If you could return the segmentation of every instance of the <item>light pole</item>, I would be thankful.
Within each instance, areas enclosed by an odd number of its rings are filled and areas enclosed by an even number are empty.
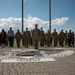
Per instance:
[[[22,0],[22,32],[23,34],[24,22],[24,0]]]
[[[49,0],[49,29],[51,33],[51,0]]]

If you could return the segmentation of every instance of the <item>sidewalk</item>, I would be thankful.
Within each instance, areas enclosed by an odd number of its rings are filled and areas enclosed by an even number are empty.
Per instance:
[[[0,63],[0,75],[75,75],[75,53],[71,55],[70,56],[61,58],[57,58],[56,61],[46,62],[31,62],[17,63]],[[56,53],[63,51],[62,50],[62,47],[61,49],[59,48],[61,47],[54,48],[55,47],[51,47],[49,48],[40,48],[40,50],[43,50],[44,49],[44,51],[48,54],[55,53],[58,52]],[[2,52],[9,51],[16,49],[24,49],[25,51],[25,48],[24,47],[20,48],[15,47],[13,48],[4,48],[0,49],[0,55]],[[67,49],[74,51],[75,51],[75,48],[63,48],[64,49],[69,50]],[[54,51],[57,50],[58,50],[58,51]],[[61,50],[59,51],[59,49]],[[52,50],[53,49],[53,52]]]

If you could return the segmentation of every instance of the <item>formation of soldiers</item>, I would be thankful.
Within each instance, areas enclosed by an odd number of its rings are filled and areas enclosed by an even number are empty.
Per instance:
[[[32,46],[36,49],[38,49],[38,46],[42,46],[41,47],[45,46],[49,47],[52,46],[57,47],[58,45],[62,47],[67,46],[71,46],[69,47],[74,46],[75,37],[74,36],[74,31],[73,33],[70,29],[69,32],[65,31],[65,33],[62,29],[59,33],[58,35],[58,33],[55,28],[52,34],[48,29],[46,33],[44,32],[42,28],[40,29],[38,29],[38,24],[35,24],[35,28],[32,30],[30,32],[26,26],[26,30],[21,34],[21,33],[18,28],[17,32],[14,34],[14,33],[11,27],[10,30],[9,29],[7,36],[8,34],[8,38],[9,42],[11,48],[12,46],[13,48],[14,38],[16,39],[17,47],[20,47],[21,40],[22,38],[22,45],[26,47],[27,48],[30,46]],[[7,42],[6,43],[7,45]]]
[[[52,44],[53,42],[54,47],[57,47],[59,45],[62,47],[67,46],[71,46],[69,47],[74,46],[74,41],[75,37],[74,36],[74,32],[70,32],[72,31],[70,29],[68,33],[66,30],[65,34],[62,29],[58,35],[58,33],[55,28],[52,34],[48,29],[47,33],[44,32],[42,28],[40,29],[38,29],[38,25],[36,24],[35,23],[35,28],[33,30],[29,31],[27,27],[26,30],[26,32],[25,30],[21,36],[21,34],[18,29],[17,34],[16,32],[15,36],[17,42],[17,46],[20,47],[20,40],[22,37],[22,45],[28,48],[28,47],[33,45],[35,49],[38,49],[38,45],[40,45],[42,47],[46,45],[48,47],[50,47]]]

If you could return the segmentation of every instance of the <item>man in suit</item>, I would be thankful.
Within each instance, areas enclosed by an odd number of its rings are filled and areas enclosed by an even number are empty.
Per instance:
[[[72,38],[72,34],[71,30],[69,30],[68,37],[68,46],[71,47]]]

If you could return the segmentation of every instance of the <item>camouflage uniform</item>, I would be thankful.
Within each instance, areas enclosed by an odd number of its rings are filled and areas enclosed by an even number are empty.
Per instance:
[[[33,44],[35,47],[35,49],[38,49],[38,42],[40,38],[40,31],[37,27],[37,23],[35,26],[35,30],[34,28],[32,34],[33,38],[32,36],[33,40]]]
[[[43,47],[44,45],[45,39],[45,35],[43,30],[41,28],[40,35],[40,46]]]
[[[50,47],[51,35],[50,31],[48,29],[48,33],[47,31],[45,38],[46,36],[46,43],[47,47]]]
[[[59,34],[59,42],[60,46],[62,46],[63,48],[64,44],[63,46],[64,42],[64,33],[62,29],[61,32]]]
[[[50,45],[52,45],[53,37],[52,39],[52,35],[51,33]]]
[[[64,38],[66,47],[68,44],[68,35],[67,30],[64,35],[65,37]]]
[[[30,31],[26,30],[25,33],[25,47],[27,47],[28,48],[30,36],[31,36],[30,33]],[[28,29],[27,27],[26,29]]]
[[[60,32],[58,36],[59,36],[59,39],[58,40],[59,40],[59,44],[61,46]],[[61,31],[60,31],[61,32]]]
[[[22,45],[25,46],[25,30],[22,35]]]
[[[33,43],[32,40],[32,29],[30,32],[29,44],[31,47]]]
[[[45,34],[45,42],[44,40],[45,44],[46,45],[47,45],[46,40],[46,32]]]
[[[54,45],[54,47],[56,47],[58,42],[58,33],[56,32],[56,28],[53,33]]]
[[[15,35],[16,40],[17,44],[17,47],[21,47],[20,46],[21,34],[19,31],[20,30],[18,30]]]

